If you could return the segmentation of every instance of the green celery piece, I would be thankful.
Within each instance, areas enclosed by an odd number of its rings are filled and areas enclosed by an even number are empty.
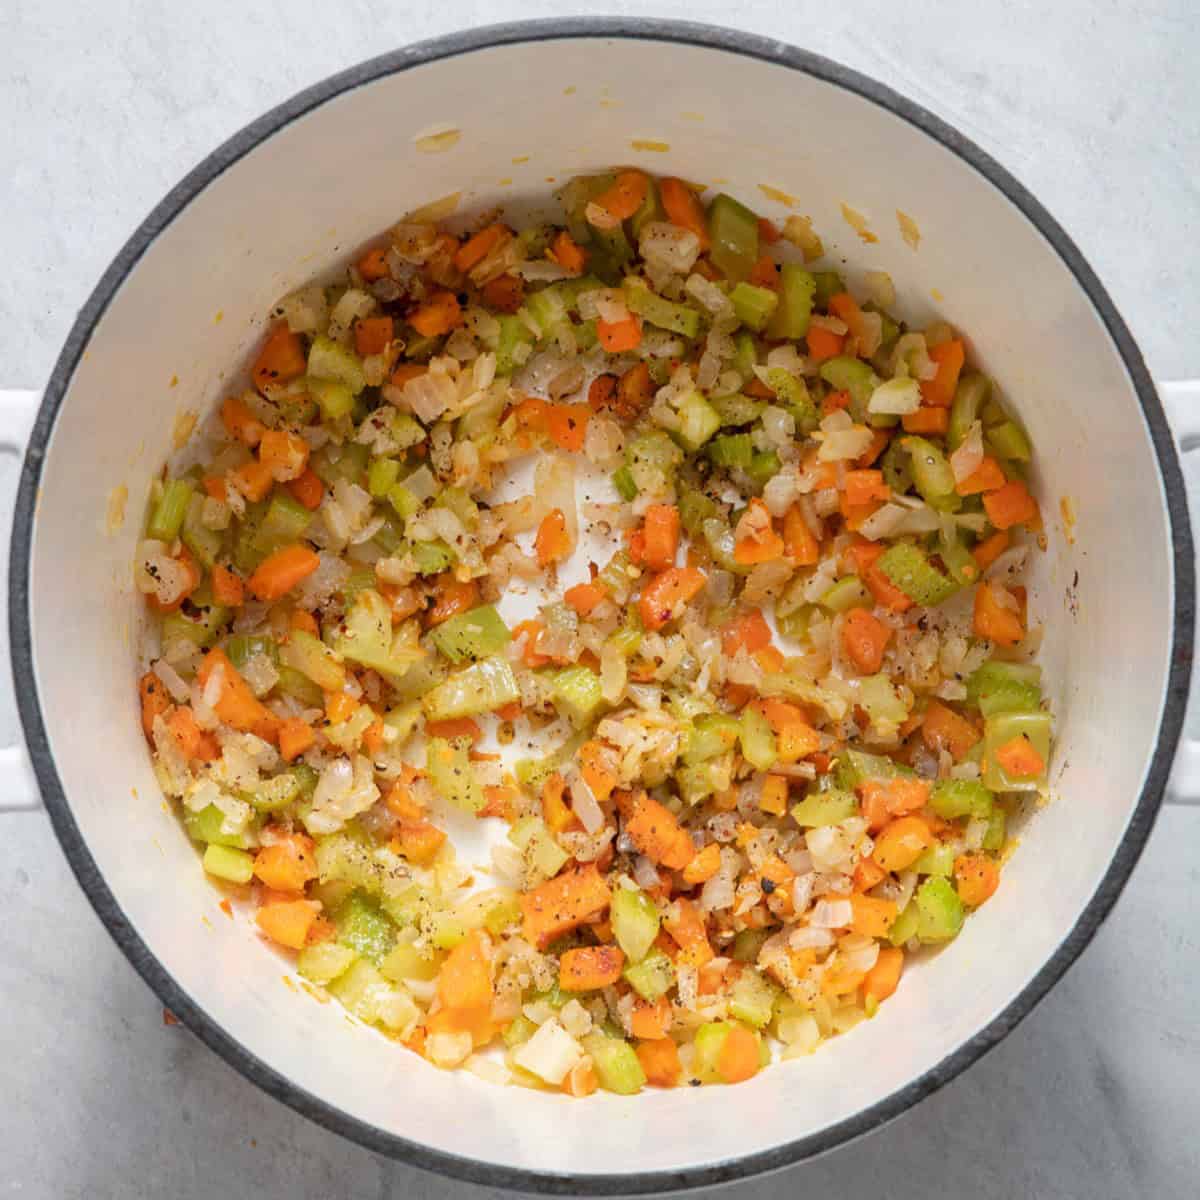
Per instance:
[[[355,393],[350,386],[339,381],[313,378],[308,381],[309,392],[318,405],[324,420],[334,421],[353,413]]]
[[[686,449],[691,452],[697,451],[721,428],[721,419],[718,413],[699,391],[693,390],[685,394],[678,406],[680,421],[678,436]]]
[[[427,542],[414,542],[411,548],[411,555],[420,575],[435,575],[445,571],[454,563],[455,555],[451,548],[441,540]]]
[[[264,558],[282,548],[299,541],[307,530],[313,518],[314,514],[285,492],[277,491],[272,497],[259,525],[251,543],[253,552]]]
[[[781,993],[779,989],[757,970],[749,968],[738,975],[730,997],[729,1012],[732,1017],[759,1029],[765,1028],[772,1018],[775,1002]]]
[[[429,637],[441,653],[455,663],[484,658],[501,651],[512,635],[493,605],[482,605],[463,613],[456,614],[435,628]]]
[[[1016,737],[1026,737],[1045,763],[1049,762],[1052,719],[1048,712],[1007,712],[988,717],[985,722],[983,757],[985,764],[983,778],[985,785],[995,791],[1034,791],[1045,782],[1045,775],[1034,778],[1012,777],[1004,770],[996,759],[996,751]]]
[[[753,443],[750,433],[723,435],[713,438],[707,449],[708,457],[714,466],[727,468],[748,469],[753,461],[754,451]]]
[[[738,393],[732,395],[712,398],[710,402],[720,418],[722,427],[738,427],[748,425],[758,420],[767,406],[765,402]]]
[[[413,416],[393,409],[389,415],[390,434],[398,444],[398,450],[403,451],[423,442],[427,435],[425,429]],[[477,413],[486,408],[485,404],[481,403],[473,408],[466,416]]]
[[[202,859],[204,871],[213,876],[237,884],[248,884],[253,876],[254,857],[245,851],[213,843],[209,843],[205,851]]]
[[[857,575],[852,575],[841,578],[822,594],[818,601],[820,605],[833,612],[844,613],[855,607],[870,607],[872,603],[870,593]]]
[[[718,1083],[722,1082],[718,1067],[721,1050],[727,1037],[733,1026],[733,1022],[723,1021],[715,1021],[702,1024],[696,1031],[694,1038],[694,1056],[692,1066],[692,1074],[703,1083]]]
[[[646,1083],[646,1076],[633,1048],[627,1041],[598,1032],[591,1032],[582,1039],[583,1048],[591,1058],[600,1087],[619,1095],[630,1095],[638,1093]]]
[[[940,545],[937,551],[949,578],[959,587],[967,586],[978,578],[979,570],[971,552],[962,541],[956,539],[950,546]]]
[[[350,947],[333,942],[325,942],[306,947],[299,952],[296,963],[297,973],[310,982],[321,986],[325,986],[344,974],[358,958],[356,951]]]
[[[888,932],[888,939],[893,946],[902,946],[917,934],[920,918],[920,911],[915,901],[910,901],[897,917]]]
[[[868,714],[873,724],[897,726],[907,719],[909,710],[900,698],[889,675],[881,673],[860,678],[858,703]]]
[[[745,929],[738,932],[733,942],[731,956],[735,961],[752,964],[756,962],[762,947],[770,935],[769,931],[764,929]]]
[[[310,383],[314,380],[332,381],[344,385],[356,396],[366,386],[366,380],[361,361],[353,351],[323,335],[316,335],[310,348],[307,367],[307,373]],[[320,396],[316,394],[315,399],[324,406]]]
[[[816,281],[812,273],[795,263],[785,263],[781,266],[779,303],[767,327],[767,336],[773,340],[795,340],[804,336],[808,330],[816,287]]]
[[[692,538],[700,533],[703,522],[716,516],[720,509],[716,501],[697,489],[684,487],[679,495],[678,504],[682,526]]]
[[[741,727],[737,718],[723,714],[705,714],[696,718],[686,732],[682,757],[687,766],[694,765],[729,752],[737,743]]]
[[[624,276],[626,267],[634,259],[634,250],[625,234],[623,227],[619,225],[610,230],[592,229],[592,244],[590,265],[595,274],[608,286],[618,286]]]
[[[912,476],[917,490],[926,501],[937,506],[938,502],[955,495],[955,479],[948,460],[941,450],[927,439],[913,436],[903,438],[903,443],[910,456]]]
[[[148,538],[169,543],[179,536],[192,498],[195,493],[194,485],[186,479],[173,479],[164,484],[161,496],[154,508],[147,530]]]
[[[412,326],[404,326],[400,334],[405,343],[405,357],[408,361],[422,363],[427,362],[440,349],[444,339],[440,336],[426,336],[419,334]]]
[[[896,495],[905,494],[913,481],[911,466],[911,457],[902,444],[902,439],[892,439],[880,462],[880,466],[887,484]]]
[[[519,901],[515,896],[508,896],[495,902],[486,911],[483,918],[483,926],[494,936],[500,936],[504,931],[521,922],[522,918],[522,912]]]
[[[612,481],[621,499],[627,502],[632,502],[638,496],[638,489],[628,465],[624,465],[612,474]]]
[[[959,590],[959,585],[936,567],[922,548],[912,543],[898,542],[889,547],[877,561],[876,566],[889,580],[916,604],[927,607],[939,604]]]
[[[466,738],[447,739],[441,738],[430,738],[427,747],[427,768],[435,793],[468,813],[477,813],[484,807],[484,796],[469,757],[470,741]]]
[[[544,822],[536,816],[527,816],[519,820],[509,832],[508,839],[521,853],[524,864],[546,879],[553,878],[570,858],[561,848]]]
[[[798,432],[810,432],[817,427],[819,420],[819,413],[804,381],[783,368],[777,367],[766,370],[766,384],[775,393],[780,405],[793,415]]]
[[[640,645],[644,634],[641,629],[627,625],[611,634],[606,644],[611,644],[624,658],[629,658],[636,652]]]
[[[189,550],[206,569],[210,570],[220,558],[225,542],[225,535],[221,531],[210,529],[202,523],[201,516],[205,499],[195,494],[189,503],[180,531],[180,537]]]
[[[265,656],[273,663],[277,663],[279,656],[278,644],[273,637],[267,636],[236,635],[229,638],[225,645],[225,652],[234,666],[240,671],[244,668],[249,660],[260,654]]]
[[[753,368],[757,361],[757,349],[753,335],[747,331],[740,331],[735,338],[735,355],[731,367],[738,372],[742,379],[743,383],[748,383],[754,376]]]
[[[260,812],[279,812],[291,805],[302,793],[302,778],[298,769],[283,773],[261,781],[242,795]]]
[[[192,840],[219,846],[237,849],[246,849],[251,844],[247,831],[231,834],[223,833],[224,814],[214,805],[209,805],[198,812],[187,811],[184,815],[185,828]]]
[[[710,258],[714,265],[730,280],[736,282],[747,278],[759,257],[759,239],[758,218],[751,210],[725,193],[720,193],[714,199],[708,208],[708,220],[711,242]],[[800,336],[786,334],[782,336]]]
[[[746,473],[756,489],[760,491],[765,487],[766,483],[778,473],[782,465],[777,453],[773,449],[754,453]]]
[[[289,633],[285,646],[281,651],[281,660],[289,667],[301,673],[321,689],[329,691],[339,691],[345,686],[345,670],[341,663],[320,639],[305,631],[292,629]]]
[[[201,649],[209,648],[217,639],[231,615],[230,610],[220,606],[213,605],[200,610],[200,616],[194,619],[178,611],[164,615],[162,622],[162,640],[165,645],[174,641],[185,640],[192,642]]]
[[[837,775],[838,786],[852,791],[869,779],[892,779],[902,777],[912,778],[915,774],[912,769],[889,758],[854,749],[846,749],[840,757]]]
[[[742,324],[757,332],[761,332],[767,325],[774,313],[779,302],[779,296],[775,291],[743,282],[738,282],[730,293],[730,299],[736,316]]]
[[[565,765],[573,760],[579,748],[587,739],[586,733],[580,732],[574,734],[555,750],[539,759],[519,759],[514,766],[514,772],[518,781],[523,787],[539,796],[546,780],[553,774],[562,770]]]
[[[613,892],[610,915],[614,938],[630,963],[640,963],[649,952],[658,934],[660,926],[660,915],[653,901],[640,889],[617,886]]]
[[[680,797],[688,806],[694,806],[715,792],[716,788],[713,773],[714,763],[708,760],[692,765],[682,765],[675,771],[675,779]]]
[[[397,483],[390,488],[386,498],[399,517],[406,519],[416,514],[421,509],[421,501],[402,483]]]
[[[360,443],[348,442],[338,446],[329,444],[311,458],[310,463],[314,472],[326,485],[331,485],[340,479],[359,484],[368,466],[370,452],[367,446]]]
[[[924,850],[910,868],[919,875],[943,878],[949,878],[953,873],[954,862],[957,855],[953,845],[942,842],[935,842]]]
[[[422,711],[419,701],[413,700],[389,709],[383,719],[384,725],[393,730],[396,735],[392,743],[396,747],[402,747],[415,732],[422,719]]]
[[[820,271],[814,273],[815,288],[814,301],[815,306],[823,310],[828,308],[829,300],[835,295],[847,290],[843,279],[837,271]]]
[[[1006,838],[1006,812],[998,805],[993,808],[989,820],[989,825],[982,844],[982,849],[991,852],[998,852],[1003,848]]]
[[[505,1027],[502,1035],[505,1045],[510,1049],[517,1047],[530,1039],[539,1027],[523,1014],[519,1014],[516,1018]]]
[[[939,816],[947,820],[954,820],[962,817],[981,818],[990,817],[994,801],[993,795],[980,781],[947,779],[935,783],[930,800],[930,807]]]
[[[359,595],[366,590],[374,590],[377,583],[377,578],[373,567],[355,567],[339,590],[344,606],[348,609],[352,606]]]
[[[690,339],[697,337],[700,326],[700,314],[698,310],[685,304],[668,301],[650,290],[646,284],[637,280],[627,280],[624,287],[625,302],[630,312],[642,317],[648,323]]]
[[[870,365],[854,357],[842,355],[831,358],[822,363],[819,371],[821,378],[836,390],[850,392],[850,412],[854,420],[861,423],[876,423],[869,420],[868,405],[871,396],[881,381]]]
[[[725,521],[717,517],[703,519],[701,526],[701,530],[710,553],[718,566],[735,574],[747,575],[752,568],[738,563],[734,557],[735,541],[733,531]]]
[[[495,656],[483,660],[447,678],[424,696],[422,703],[427,719],[436,721],[476,715],[499,708],[520,698],[520,690],[511,666],[502,656]]]
[[[532,347],[536,339],[533,332],[519,314],[498,316],[500,328],[499,338],[496,354],[496,372],[498,376],[511,376],[520,366],[516,358],[518,347],[525,346]]]
[[[635,438],[626,448],[626,463],[639,492],[662,493],[670,483],[678,467],[683,463],[684,453],[669,435],[661,431],[654,431]]]
[[[281,664],[276,667],[279,677],[276,687],[278,691],[299,701],[307,707],[323,707],[323,690],[315,683],[299,671],[289,666]]]
[[[630,226],[634,239],[639,238],[642,230],[645,225],[652,222],[661,222],[665,220],[665,212],[661,203],[660,194],[656,181],[648,175],[646,193],[641,204],[630,220]]]
[[[1035,712],[1040,709],[1042,697],[1041,684],[1041,669],[1037,665],[1010,663],[991,660],[981,665],[967,680],[967,702],[978,707],[986,718],[1008,712]]]
[[[667,993],[674,984],[675,976],[674,968],[670,958],[662,950],[652,949],[640,961],[627,963],[623,969],[622,976],[639,996],[652,1004]]]
[[[813,790],[800,802],[791,807],[791,815],[798,825],[807,828],[835,825],[858,815],[858,801],[853,792],[846,790],[831,790],[823,792]]]
[[[357,954],[378,966],[393,948],[396,938],[396,929],[393,923],[367,894],[357,890],[340,906],[334,915],[338,942],[353,949]]]
[[[983,407],[989,398],[991,383],[987,376],[979,373],[962,375],[957,384],[949,418],[946,440],[947,448],[950,452],[956,451],[965,439],[973,423],[979,419]]]
[[[747,707],[742,711],[739,724],[739,735],[742,746],[742,754],[755,769],[761,771],[769,770],[777,761],[778,753],[775,735],[765,716],[756,707]]]
[[[456,439],[462,441],[473,441],[479,446],[490,445],[497,439],[500,420],[507,403],[505,392],[501,389],[493,389],[480,401],[471,407],[456,423]]]
[[[917,935],[922,942],[934,942],[950,940],[957,935],[964,921],[964,907],[952,885],[944,878],[934,877],[926,880],[917,890],[915,900],[919,915]]]
[[[1031,445],[1027,435],[1013,420],[1008,420],[987,430],[985,437],[987,448],[1000,459],[1022,462],[1029,462],[1031,458]]]
[[[577,727],[585,726],[604,703],[599,675],[585,666],[573,666],[561,669],[554,674],[551,690],[551,697],[556,707],[564,715]]]
[[[558,330],[568,319],[567,305],[562,291],[554,284],[527,295],[525,302],[525,311],[538,329],[542,339],[548,338]]]
[[[371,460],[368,470],[368,490],[373,498],[380,499],[386,496],[390,490],[398,481],[401,467],[398,460],[387,458],[377,458]]]
[[[427,982],[436,979],[440,965],[436,955],[432,954],[428,947],[418,947],[413,941],[399,940],[380,965],[381,973],[392,982],[402,982],[409,979]]]
[[[387,676],[401,676],[416,662],[424,658],[426,652],[402,640],[402,634],[393,634],[390,606],[380,593],[371,588],[365,588],[358,593],[337,630],[332,647],[335,654],[378,671]]]
[[[795,640],[805,640],[808,636],[809,629],[816,611],[816,605],[804,605],[795,611],[781,615],[776,611],[776,624],[779,632],[783,637]]]

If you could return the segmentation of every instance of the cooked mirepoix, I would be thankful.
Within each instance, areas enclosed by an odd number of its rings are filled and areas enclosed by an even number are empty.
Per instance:
[[[905,326],[886,275],[868,272],[861,290],[818,264],[820,242],[798,217],[779,230],[725,194],[705,204],[691,184],[624,170],[574,179],[560,192],[565,221],[515,230],[493,214],[462,234],[410,218],[360,256],[339,286],[308,286],[280,301],[248,376],[154,489],[135,574],[150,611],[140,703],[158,777],[203,853],[203,868],[253,907],[262,935],[295,954],[298,973],[435,1065],[571,1094],[740,1081],[868,1018],[898,987],[906,957],[953,938],[998,886],[1009,819],[1028,792],[1044,789],[1052,738],[1020,576],[1041,521],[1027,484],[1030,440],[948,325]],[[456,855],[455,838],[479,821],[493,845],[470,860]]]

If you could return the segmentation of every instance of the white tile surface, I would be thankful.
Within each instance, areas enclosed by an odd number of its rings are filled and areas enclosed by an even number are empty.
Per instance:
[[[118,246],[166,189],[220,140],[300,87],[386,48],[477,23],[564,13],[546,1],[492,5],[465,0],[415,3],[209,0],[201,4],[8,0],[0,8],[0,146],[0,387],[43,383],[74,313]],[[1200,26],[1193,0],[964,3],[748,1],[736,7],[740,26],[808,46],[883,79],[954,123],[1008,166],[1063,221],[1105,281],[1160,378],[1200,376],[1200,292],[1181,269],[1200,233],[1200,89],[1194,69]],[[483,1193],[381,1159],[313,1126],[252,1088],[181,1029],[163,1027],[159,1004],[118,953],[83,899],[41,814],[0,818],[0,1051],[7,1101],[0,1139],[0,1195],[49,1200],[120,1198],[475,1196]],[[725,1193],[749,1200],[801,1193],[842,1197],[1165,1197],[1195,1196],[1200,1160],[1194,1125],[1200,1113],[1200,1028],[1195,910],[1200,810],[1166,811],[1115,915],[1059,987],[1007,1041],[955,1083],[883,1131],[815,1163]],[[598,8],[575,3],[570,12],[648,13],[721,23],[732,6],[696,0],[643,5],[620,0]],[[11,487],[11,463],[0,458],[0,505]],[[15,726],[8,701],[0,704],[0,736]]]

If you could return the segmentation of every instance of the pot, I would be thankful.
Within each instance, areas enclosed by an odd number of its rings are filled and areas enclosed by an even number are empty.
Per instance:
[[[10,563],[11,630],[20,713],[41,794],[83,889],[126,954],[171,1010],[238,1070],[298,1111],[374,1149],[465,1180],[545,1191],[644,1192],[719,1182],[800,1161],[881,1125],[961,1072],[1025,1016],[1087,944],[1126,881],[1158,809],[1181,730],[1192,656],[1193,550],[1178,459],[1159,400],[1131,336],[1081,253],[1036,200],[988,156],[938,119],[881,85],[805,51],[732,32],[660,21],[575,20],[494,27],[393,52],[317,85],[255,122],[211,155],[163,200],[111,265],[71,331],[37,415],[21,481]],[[779,221],[793,211],[811,216],[835,263],[892,273],[906,318],[921,324],[940,314],[971,334],[974,359],[998,381],[1039,448],[1034,480],[1047,520],[1048,548],[1031,571],[1031,618],[1046,625],[1042,657],[1057,724],[1051,803],[1033,817],[999,891],[951,947],[913,968],[883,1014],[803,1060],[774,1067],[732,1092],[716,1087],[575,1100],[439,1071],[284,981],[287,966],[240,921],[226,920],[177,820],[161,800],[136,716],[138,604],[130,572],[145,498],[184,414],[208,410],[259,340],[272,302],[320,270],[341,261],[412,207],[461,191],[461,210],[499,202],[527,212],[570,174],[631,161],[654,171],[717,184]],[[897,209],[920,226],[918,246],[903,239]],[[21,414],[10,413],[0,441],[19,442]],[[844,219],[844,203],[866,218],[861,238]],[[129,517],[104,524],[124,487]]]

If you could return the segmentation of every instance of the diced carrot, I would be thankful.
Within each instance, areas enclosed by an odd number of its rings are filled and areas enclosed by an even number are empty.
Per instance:
[[[281,755],[287,762],[292,762],[316,743],[315,731],[299,717],[292,717],[283,721],[279,730],[279,747]]]
[[[559,266],[574,275],[581,275],[586,265],[587,259],[587,252],[579,246],[571,236],[569,232],[564,229],[559,232],[552,241],[550,249],[550,255]]]
[[[864,813],[872,830],[880,828],[887,823],[888,817],[902,815],[923,808],[928,802],[931,787],[927,780],[904,777],[890,779],[867,779],[861,786],[860,791]]]
[[[864,998],[879,1003],[891,996],[898,986],[903,966],[903,950],[898,947],[885,947],[880,950],[875,964],[867,973],[863,984]]]
[[[926,747],[935,753],[945,749],[959,762],[981,738],[980,733],[968,720],[945,705],[935,700],[928,705],[922,725],[922,738]]]
[[[541,521],[535,537],[535,549],[539,566],[543,568],[568,556],[571,550],[571,540],[567,530],[565,517],[561,509],[554,508]]]
[[[732,658],[741,648],[752,654],[770,645],[772,641],[772,630],[758,608],[745,610],[721,629],[723,654]]]
[[[754,654],[755,660],[763,671],[769,673],[782,671],[785,661],[781,651],[773,645],[765,647]]]
[[[797,503],[791,507],[783,518],[783,536],[785,556],[794,564],[799,566],[814,565],[820,561],[820,544],[808,526],[800,507]]]
[[[312,512],[319,507],[322,501],[324,493],[324,483],[309,466],[300,476],[287,482],[285,486],[290,494],[301,504]]]
[[[393,844],[397,852],[414,864],[423,866],[431,863],[446,840],[446,833],[422,818],[414,821],[401,821],[396,828]]]
[[[1017,525],[1035,523],[1039,516],[1038,506],[1022,480],[1013,480],[996,489],[984,494],[983,503],[989,519],[998,530],[1006,530]]]
[[[242,400],[237,397],[228,397],[221,405],[221,419],[224,427],[230,436],[251,448],[257,446],[265,430],[265,426],[254,416]]]
[[[306,470],[310,452],[309,444],[302,436],[286,431],[267,430],[263,433],[258,449],[260,462],[270,470],[274,480],[284,482],[299,478]]]
[[[581,773],[598,803],[603,804],[610,796],[617,782],[617,775],[610,769],[603,744],[594,740],[589,740],[580,747],[579,758]]]
[[[840,503],[840,509],[845,521],[846,529],[851,532],[857,532],[865,525],[866,521],[882,507],[883,502],[878,500],[871,500],[859,505],[849,503],[843,493]]]
[[[183,705],[173,710],[167,719],[167,727],[184,758],[189,762],[193,760],[211,761],[220,756],[220,748],[213,737],[200,729],[190,706]]]
[[[662,1036],[657,1038],[637,1041],[636,1053],[648,1085],[655,1087],[669,1088],[677,1086],[682,1076],[682,1065],[676,1044],[670,1037]]]
[[[765,244],[772,245],[778,242],[782,236],[780,232],[773,222],[766,218],[758,217],[758,224],[759,237]]]
[[[583,1058],[572,1067],[562,1081],[562,1090],[575,1098],[582,1098],[594,1093],[599,1088],[599,1079],[594,1066],[588,1058]]]
[[[923,435],[943,435],[948,431],[949,409],[941,407],[923,406],[915,411],[903,414],[901,418],[902,428],[908,433]]]
[[[665,1037],[670,1029],[673,1019],[672,1007],[669,998],[664,996],[655,1002],[637,1001],[630,1017],[631,1032],[635,1038],[649,1040]]]
[[[595,411],[599,412],[612,407],[617,395],[618,380],[616,376],[611,374],[600,374],[595,377],[589,387],[588,396],[588,404]]]
[[[865,892],[874,887],[886,877],[884,869],[871,859],[864,858],[859,861],[853,872],[853,885],[856,891]]]
[[[679,948],[678,958],[688,965],[699,968],[708,963],[715,955],[709,942],[704,919],[695,905],[686,898],[680,897],[674,901],[663,920],[663,927]]]
[[[462,323],[463,313],[456,295],[450,291],[440,290],[434,292],[416,309],[408,315],[408,322],[424,337],[435,337],[448,333]]]
[[[257,698],[221,648],[214,648],[208,652],[200,666],[197,677],[202,688],[206,688],[214,672],[221,671],[220,695],[213,707],[221,720],[242,732],[251,732],[270,741],[276,741],[280,721]]]
[[[878,459],[891,442],[891,432],[885,429],[874,429],[872,433],[872,441],[866,450],[855,460],[855,464],[861,471],[871,467]],[[879,499],[890,499],[890,488],[887,497],[880,496],[877,489],[876,493]]]
[[[428,372],[428,366],[420,363],[399,363],[393,370],[389,378],[389,383],[395,387],[402,388],[413,379],[421,377]]]
[[[976,635],[1002,646],[1012,646],[1017,644],[1025,637],[1025,629],[1019,612],[1003,604],[1001,597],[1007,593],[998,585],[983,581],[976,589],[973,618],[973,628]]]
[[[304,949],[308,934],[318,916],[317,905],[312,901],[298,899],[287,901],[278,901],[264,905],[256,912],[256,922],[263,933],[277,944],[296,950]]]
[[[484,806],[475,814],[479,818],[486,818],[490,817],[499,818],[511,822],[514,818],[514,803],[518,796],[517,788],[506,785],[489,785],[484,787]]]
[[[235,469],[230,473],[239,491],[251,502],[256,502],[265,498],[271,490],[275,482],[270,466],[257,460],[252,460]]]
[[[876,836],[872,857],[875,864],[884,872],[899,872],[908,869],[935,839],[927,822],[918,816],[909,815],[892,819]]]
[[[851,403],[851,396],[849,390],[839,390],[828,393],[822,402],[822,416],[827,416],[836,411],[847,410]]]
[[[320,637],[320,627],[314,615],[304,610],[297,608],[291,611],[288,620],[290,629],[299,630],[310,634],[315,637]]]
[[[426,736],[452,740],[463,738],[467,739],[473,744],[483,739],[483,732],[477,722],[468,717],[460,717],[425,723]]]
[[[645,361],[634,365],[621,376],[618,385],[618,402],[615,410],[618,417],[626,421],[632,421],[652,402],[655,388]]]
[[[855,933],[872,938],[885,937],[899,914],[895,901],[871,897],[861,893],[852,893],[849,898],[853,913],[851,928]]]
[[[734,560],[741,565],[754,565],[773,561],[783,556],[785,547],[783,538],[774,530],[771,513],[760,497],[754,497],[735,528]]]
[[[840,292],[831,296],[828,302],[828,310],[846,325],[852,337],[861,338],[864,326],[861,308],[848,292]]]
[[[973,557],[980,572],[985,571],[1010,544],[1011,536],[1007,531],[1002,530],[994,533],[974,548],[972,552]]]
[[[151,671],[143,675],[139,681],[139,693],[141,708],[141,717],[143,730],[147,738],[152,737],[154,720],[159,716],[164,716],[171,711],[172,705],[165,686],[155,673]]]
[[[372,283],[384,278],[388,275],[387,253],[385,247],[376,247],[367,251],[357,263],[356,267],[365,282]]]
[[[490,958],[484,934],[479,930],[473,930],[449,953],[439,972],[436,985],[437,995],[444,1007],[452,1009],[475,1009],[490,1006],[494,998]]]
[[[254,874],[268,887],[279,892],[301,892],[309,881],[317,878],[318,872],[315,856],[315,845],[312,839],[304,834],[279,835],[269,844],[259,849],[254,862]]]
[[[683,828],[672,813],[656,800],[641,792],[634,799],[631,812],[625,819],[624,830],[639,851],[654,862],[675,870],[683,870],[697,854],[690,835]]]
[[[927,354],[937,367],[937,374],[933,379],[919,381],[923,402],[927,405],[947,408],[951,406],[958,380],[965,358],[964,343],[958,339],[952,339],[930,348]]]
[[[379,355],[383,353],[394,336],[394,319],[390,316],[361,317],[355,324],[354,331],[356,352],[361,356]]]
[[[1026,735],[1019,735],[1006,742],[995,750],[996,761],[1008,776],[1015,779],[1037,778],[1045,772],[1045,761]]]
[[[501,223],[494,223],[470,237],[457,251],[454,257],[454,265],[462,272],[468,272],[499,246],[510,239],[512,233]]]
[[[985,854],[960,855],[955,861],[954,872],[957,892],[963,902],[973,908],[977,908],[993,895],[999,884],[1000,873],[996,863]]]
[[[212,573],[212,584],[214,600],[220,605],[228,607],[239,607],[244,601],[244,584],[238,575],[228,568],[219,563],[214,565]]]
[[[583,452],[587,429],[591,414],[591,410],[587,404],[556,404],[548,406],[545,416],[546,432],[553,442],[563,450],[573,453]]]
[[[678,507],[672,504],[654,504],[647,508],[643,521],[643,530],[645,539],[643,560],[653,571],[661,571],[673,566],[680,539],[680,515]]]
[[[314,572],[320,564],[319,556],[309,547],[299,543],[295,543],[271,554],[255,569],[248,582],[249,590],[261,601],[273,601],[280,598]]]
[[[873,543],[863,539],[851,545],[847,552],[857,571],[879,605],[895,612],[903,612],[912,606],[912,600],[891,582],[875,563],[887,548],[881,543]]]
[[[489,281],[481,290],[481,296],[486,306],[495,311],[510,314],[516,313],[521,307],[524,297],[524,281],[518,276],[510,274],[503,274]]]
[[[376,718],[363,732],[361,737],[362,747],[366,754],[376,759],[385,747],[384,733],[385,727],[382,720]]]
[[[735,1024],[726,1035],[718,1054],[717,1069],[722,1081],[728,1084],[739,1083],[756,1075],[761,1065],[758,1039],[750,1030],[739,1024]]]
[[[639,316],[632,314],[622,320],[613,322],[606,321],[601,318],[597,318],[597,335],[602,348],[611,353],[619,353],[636,349],[641,344],[642,334],[642,323]]]
[[[876,499],[886,501],[891,498],[891,490],[884,481],[882,471],[878,470],[852,470],[845,473],[844,491],[847,503],[854,505],[862,505]]]
[[[892,628],[881,621],[864,608],[854,608],[845,615],[841,628],[841,639],[844,650],[859,672],[863,674],[877,674],[881,668],[884,652],[893,634]]]
[[[615,944],[590,947],[579,947],[566,950],[560,957],[559,974],[559,986],[564,990],[577,992],[598,990],[612,985],[620,978],[624,960],[624,953]]]
[[[328,721],[337,724],[343,723],[353,717],[359,706],[359,700],[344,691],[327,691],[324,696],[325,714]]]
[[[545,779],[541,794],[541,805],[543,818],[548,828],[556,835],[579,824],[577,818],[565,799],[565,780],[561,774],[555,772]]]
[[[716,874],[720,867],[720,847],[715,843],[710,843],[700,850],[683,870],[682,876],[685,883],[692,887],[703,883]]]
[[[603,584],[593,581],[588,583],[582,583],[567,589],[563,595],[564,602],[580,616],[586,616],[599,604],[606,598],[607,591]]]
[[[223,478],[209,476],[203,479],[202,484],[206,495],[226,503],[228,496],[227,486]]]
[[[711,242],[704,209],[695,191],[682,180],[674,177],[666,177],[659,181],[660,198],[669,222],[693,232],[699,240],[702,254],[710,248]]]
[[[286,322],[281,322],[271,330],[253,366],[252,378],[255,385],[261,392],[271,385],[287,382],[304,374],[307,364],[302,341],[299,335],[291,332]]]
[[[623,221],[633,216],[644,201],[648,187],[647,175],[638,170],[626,170],[618,173],[612,185],[594,198],[594,203],[616,221]]]
[[[609,887],[593,863],[556,877],[518,898],[523,916],[523,937],[542,950],[553,940],[605,911],[612,900]]]
[[[956,492],[962,496],[972,495],[994,491],[1004,487],[1006,479],[999,462],[991,456],[985,456],[976,470],[970,475],[956,485]]]
[[[702,591],[707,582],[706,576],[698,569],[691,567],[673,567],[656,575],[644,588],[639,603],[639,609],[644,627],[653,632],[664,627],[673,617],[677,607],[688,602]]]
[[[764,252],[755,263],[747,278],[747,282],[756,286],[774,289],[778,287],[779,281],[779,268],[769,253]]]
[[[439,625],[460,613],[468,611],[479,604],[479,587],[476,580],[460,581],[449,572],[438,577],[434,591],[435,604],[426,614],[426,623],[430,628]]]

